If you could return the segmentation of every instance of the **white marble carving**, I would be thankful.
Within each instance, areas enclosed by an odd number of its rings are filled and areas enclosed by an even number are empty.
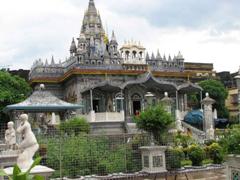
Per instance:
[[[5,142],[7,146],[8,149],[12,149],[13,150],[16,146],[16,133],[14,128],[14,124],[11,120],[10,122],[8,122],[7,126],[8,128],[5,132]]]
[[[18,133],[21,135],[22,139],[18,147],[20,151],[19,158],[18,156],[17,163],[21,169],[24,169],[30,167],[33,162],[33,159],[32,159],[37,150],[38,150],[39,146],[37,142],[36,138],[31,129],[31,126],[29,122],[28,121],[28,115],[26,114],[21,114],[20,117],[21,124],[20,125],[17,129],[17,133]]]

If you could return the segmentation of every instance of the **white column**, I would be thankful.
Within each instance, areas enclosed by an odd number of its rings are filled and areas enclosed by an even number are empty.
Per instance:
[[[90,116],[90,120],[91,122],[95,122],[96,120],[95,111],[94,113],[93,106],[93,100],[92,89],[90,89],[90,101],[91,107]]]
[[[93,111],[93,102],[92,89],[90,89],[90,99],[91,111]]]

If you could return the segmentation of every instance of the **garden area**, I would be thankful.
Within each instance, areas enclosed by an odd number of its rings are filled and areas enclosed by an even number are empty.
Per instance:
[[[141,158],[141,152],[140,147],[150,145],[152,136],[148,133],[134,134],[104,135],[92,135],[88,134],[89,130],[89,125],[84,119],[76,118],[63,123],[50,135],[41,135],[37,136],[40,147],[38,154],[43,157],[42,164],[55,169],[55,172],[52,177],[65,177],[76,178],[89,175],[105,176],[109,174],[124,173],[133,173],[141,171],[142,167]],[[154,141],[155,145],[162,145],[167,146],[166,155],[166,166],[168,171],[172,171],[195,168],[204,168],[210,166],[222,165],[227,154],[236,153],[240,154],[240,126],[234,126],[218,135],[221,139],[214,141],[213,140],[200,144],[193,139],[190,135],[182,132],[170,133],[167,132],[154,134]]]

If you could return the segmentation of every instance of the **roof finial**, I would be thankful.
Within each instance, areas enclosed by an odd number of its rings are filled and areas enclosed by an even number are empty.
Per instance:
[[[112,34],[111,40],[113,41],[116,41],[116,37],[113,29]]]
[[[52,54],[51,65],[54,65],[55,64],[54,60],[54,56]]]

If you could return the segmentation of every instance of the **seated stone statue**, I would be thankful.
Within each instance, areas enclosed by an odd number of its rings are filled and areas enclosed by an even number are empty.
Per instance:
[[[30,123],[28,121],[28,116],[27,114],[24,114],[20,115],[20,121],[21,121],[20,125],[17,129],[17,133],[18,133],[21,135],[22,139],[18,147],[20,151],[19,158],[18,156],[17,163],[21,169],[26,169],[30,167],[33,162],[33,159],[32,159],[37,150],[38,150],[39,146],[37,142],[36,138],[33,132],[32,132]]]
[[[7,146],[8,149],[10,149],[14,150],[16,146],[16,133],[14,128],[14,124],[11,120],[10,122],[8,122],[7,126],[8,128],[5,132],[5,142]]]

